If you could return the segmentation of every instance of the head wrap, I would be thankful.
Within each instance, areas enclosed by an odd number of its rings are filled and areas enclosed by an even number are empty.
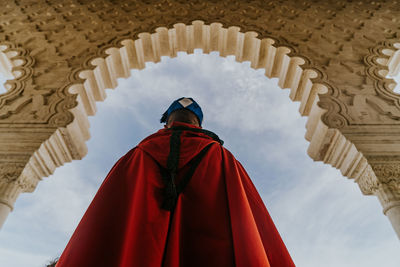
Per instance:
[[[199,121],[199,125],[201,126],[203,118],[203,114],[200,106],[191,98],[181,97],[173,102],[162,116],[160,120],[161,123],[166,123],[168,122],[168,118],[172,112],[173,112],[180,109],[186,109],[194,113],[198,119]]]

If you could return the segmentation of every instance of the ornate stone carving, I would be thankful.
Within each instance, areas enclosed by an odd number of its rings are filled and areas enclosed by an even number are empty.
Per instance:
[[[383,210],[385,214],[388,209],[394,206],[400,205],[400,157],[390,157],[380,156],[378,157],[370,157],[369,160],[371,165],[367,167],[362,175],[356,180],[362,192],[367,195],[373,194],[378,196],[384,209]]]
[[[371,195],[373,194],[379,189],[380,183],[377,178],[374,172],[370,166],[368,166],[364,171],[360,178],[356,180],[356,181],[360,188],[363,194],[367,195]]]
[[[25,164],[21,163],[8,163],[0,162],[0,202],[6,204],[13,210],[13,205],[16,199],[21,192],[32,192],[36,186],[38,180],[35,180],[36,177],[32,175],[27,173],[27,169],[25,168]]]
[[[325,96],[320,99],[322,107],[330,109],[323,117],[323,121],[329,126],[339,128],[355,122],[359,119],[346,114],[346,95],[339,94],[344,87],[361,88],[367,82],[368,72],[360,62],[362,58],[368,57],[368,50],[375,46],[376,40],[383,40],[396,37],[396,24],[385,14],[389,11],[396,17],[395,5],[392,1],[383,2],[378,5],[374,3],[341,1],[337,2],[304,2],[299,4],[295,1],[268,2],[262,1],[219,1],[202,3],[198,1],[164,1],[155,2],[123,1],[116,3],[97,1],[89,3],[82,3],[78,1],[65,1],[54,4],[45,1],[12,3],[6,2],[2,17],[5,23],[18,20],[12,27],[8,27],[0,34],[6,39],[13,39],[29,49],[36,59],[38,71],[34,72],[34,85],[45,91],[36,81],[51,81],[60,92],[55,94],[68,102],[73,102],[65,89],[70,82],[77,82],[69,74],[74,72],[76,67],[83,65],[82,58],[105,57],[105,50],[113,46],[118,48],[120,38],[136,39],[140,32],[152,32],[160,25],[171,29],[176,22],[189,24],[196,19],[201,19],[207,23],[220,22],[226,27],[237,24],[242,32],[252,31],[257,32],[261,39],[273,37],[277,42],[276,46],[291,47],[291,56],[299,55],[306,58],[309,66],[324,74],[316,81],[327,85],[329,90]],[[378,112],[389,119],[396,117],[390,108],[387,112],[384,104],[380,102]],[[50,107],[47,112],[62,113],[68,104],[55,101],[58,105]],[[65,125],[71,122],[71,115],[57,115],[68,120],[52,119],[52,123],[56,122]],[[377,103],[373,97],[379,89],[379,86],[368,93],[368,102]],[[380,119],[373,116],[366,120],[362,123],[381,123]],[[39,112],[35,120],[47,122],[49,118]],[[379,23],[370,18],[372,14],[382,19]],[[36,31],[24,26],[33,25]]]
[[[370,49],[370,54],[363,59],[367,66],[366,75],[374,82],[373,86],[377,94],[377,96],[370,95],[366,97],[367,102],[369,102],[370,106],[380,114],[385,114],[390,118],[396,120],[400,120],[400,99],[399,95],[393,91],[395,84],[393,80],[387,77],[389,71],[388,67],[390,58],[397,50],[395,41],[386,41]],[[398,68],[394,64],[391,68]]]
[[[400,180],[400,162],[393,162],[395,163],[383,164],[372,164],[372,167],[374,172],[379,179],[380,183],[389,183],[392,181]]]
[[[16,181],[20,175],[25,166],[25,164],[19,163],[0,163],[0,174],[1,180],[6,182],[9,183]]]

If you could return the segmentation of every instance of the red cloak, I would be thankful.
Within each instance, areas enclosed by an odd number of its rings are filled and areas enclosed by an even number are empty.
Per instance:
[[[163,182],[160,176],[160,166],[166,166],[169,150],[171,131],[163,129],[145,139],[116,163],[104,181],[68,243],[56,266],[61,267],[112,267],[116,266],[123,267],[131,266],[146,267],[211,266],[226,267],[232,266],[249,267],[284,267],[295,266],[279,234],[260,197],[242,165],[235,159],[231,153],[207,135],[190,131],[182,131],[178,173],[184,173],[189,161],[210,143],[214,143],[199,164],[188,184],[178,198],[173,212],[161,209]]]

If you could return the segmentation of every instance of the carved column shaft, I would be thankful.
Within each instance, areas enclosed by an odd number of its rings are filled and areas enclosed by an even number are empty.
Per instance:
[[[383,207],[383,212],[389,219],[400,240],[400,184],[398,180],[397,183],[387,184],[382,184],[379,189],[376,193]]]
[[[9,213],[11,212],[11,208],[7,205],[3,203],[0,203],[0,229],[1,229],[4,223],[7,218]]]
[[[383,213],[387,216],[400,240],[400,161],[398,158],[388,157],[374,157],[369,159],[371,165],[357,182],[359,185],[362,192],[367,195],[373,194],[377,196],[383,208]]]
[[[8,215],[13,209],[14,204],[16,200],[19,195],[23,190],[21,186],[16,182],[12,182],[8,183],[4,183],[0,183],[0,230]]]

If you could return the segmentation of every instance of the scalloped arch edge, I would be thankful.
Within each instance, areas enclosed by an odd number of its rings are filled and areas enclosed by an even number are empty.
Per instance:
[[[320,100],[319,94],[326,94],[328,90],[327,86],[317,82],[319,74],[314,70],[307,67],[307,60],[298,56],[289,56],[293,49],[283,46],[274,46],[275,40],[269,38],[260,40],[254,32],[241,33],[238,27],[223,28],[221,23],[214,23],[207,25],[200,21],[194,21],[190,26],[180,23],[175,24],[173,28],[169,29],[162,27],[157,28],[154,33],[142,32],[137,40],[125,39],[120,42],[121,47],[110,47],[105,50],[106,56],[88,60],[84,65],[88,66],[92,65],[94,69],[83,69],[78,72],[77,82],[71,84],[68,89],[69,93],[77,95],[78,105],[69,110],[74,116],[74,120],[65,127],[59,127],[40,147],[31,157],[20,177],[30,177],[32,186],[24,188],[23,192],[32,192],[38,181],[54,172],[56,168],[70,161],[83,158],[87,152],[86,141],[90,138],[88,117],[96,114],[96,101],[104,101],[106,97],[105,89],[118,87],[117,78],[129,78],[131,69],[144,69],[146,62],[160,62],[162,56],[176,57],[178,52],[194,53],[194,49],[202,49],[204,54],[216,51],[223,57],[233,54],[238,62],[249,61],[251,68],[257,69],[261,68],[265,69],[265,75],[269,78],[275,77],[279,79],[278,84],[282,89],[286,88],[290,89],[290,100],[295,101],[300,101],[300,114],[308,117],[305,137],[310,143],[307,153],[315,161],[322,161],[340,170],[343,175],[358,182],[375,175],[368,171],[370,167],[365,157],[338,129],[330,128],[320,119],[326,111],[317,104]],[[359,184],[362,192],[367,195],[375,193]]]

